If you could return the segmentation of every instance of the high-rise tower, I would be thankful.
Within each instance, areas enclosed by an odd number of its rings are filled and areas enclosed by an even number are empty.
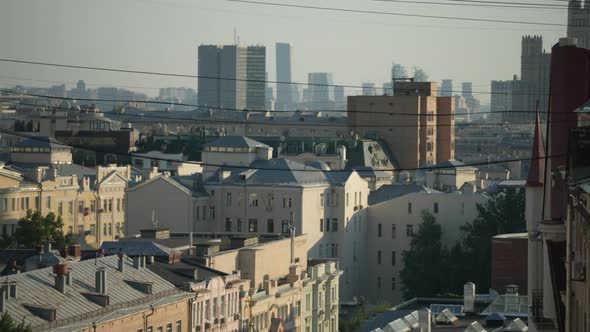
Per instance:
[[[275,106],[277,111],[289,111],[293,109],[294,99],[294,95],[291,82],[292,79],[291,74],[292,45],[288,43],[276,43],[276,80],[285,84],[277,83],[277,90]]]

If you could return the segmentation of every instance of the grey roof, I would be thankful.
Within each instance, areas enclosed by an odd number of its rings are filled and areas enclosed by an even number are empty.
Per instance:
[[[477,170],[477,168],[472,166],[467,165],[464,163],[460,161],[453,159],[449,160],[447,160],[431,166],[428,168],[432,169],[436,169],[440,168],[443,169],[460,168],[463,170]]]
[[[55,282],[52,267],[37,270],[14,275],[6,276],[8,282],[17,281],[18,294],[16,298],[9,297],[6,302],[8,312],[16,321],[30,323],[33,327],[48,323],[48,321],[33,314],[26,308],[24,304],[32,304],[56,309],[57,321],[52,323],[59,325],[59,320],[67,320],[70,325],[77,315],[94,315],[98,318],[104,315],[96,312],[105,308],[90,300],[81,293],[95,293],[95,287],[94,281],[97,268],[104,267],[107,272],[107,294],[110,299],[110,307],[118,305],[123,306],[127,303],[144,300],[156,300],[167,295],[182,293],[172,284],[148,269],[134,269],[129,258],[125,258],[123,273],[117,270],[118,256],[108,256],[101,258],[88,260],[69,264],[73,279],[72,286],[66,286],[65,294],[60,292],[54,287]],[[131,286],[124,280],[136,280],[153,283],[153,293],[151,297]]]
[[[392,175],[385,171],[376,169],[371,167],[360,167],[358,168],[354,168],[359,174],[361,177],[382,178],[390,178],[393,176]]]
[[[588,100],[574,111],[574,112],[579,113],[590,113],[590,99],[588,99]]]
[[[224,276],[228,274],[197,264],[191,260],[181,259],[181,261],[170,264],[163,262],[156,261],[152,264],[147,265],[148,269],[157,274],[163,278],[179,287],[183,285],[186,282],[202,281],[217,276]],[[195,269],[197,273],[197,279],[195,279]]]
[[[20,147],[49,148],[53,149],[58,148],[66,148],[71,149],[71,147],[61,142],[54,138],[47,136],[37,136],[39,137],[29,138],[15,145],[15,147]]]
[[[382,185],[378,190],[370,192],[368,199],[368,204],[373,205],[377,204],[409,194],[422,192],[427,193],[440,193],[442,192],[421,185],[413,184],[394,184],[392,185]]]
[[[391,322],[404,317],[412,313],[415,310],[395,310],[389,309],[384,312],[365,321],[361,324],[360,331],[370,331],[382,328]]]
[[[268,145],[259,142],[243,136],[224,136],[203,145],[206,147],[228,147],[241,148],[264,147],[268,147]]]
[[[322,184],[327,184],[342,185],[349,177],[352,171],[337,171],[325,172],[310,166],[286,159],[279,158],[269,160],[260,160],[256,161],[251,164],[251,169],[246,168],[240,169],[226,169],[232,171],[232,175],[223,181],[226,183],[231,183],[243,185],[275,185],[296,186]]]
[[[168,256],[178,251],[176,251],[168,247],[161,245],[157,243],[145,241],[128,241],[123,240],[119,241],[104,241],[100,247],[105,253],[110,255],[122,253],[128,255],[160,256]]]

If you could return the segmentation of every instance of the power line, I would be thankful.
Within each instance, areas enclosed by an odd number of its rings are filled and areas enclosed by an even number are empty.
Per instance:
[[[352,172],[350,170],[323,170],[310,167],[296,170],[279,168],[261,167],[239,165],[207,163],[195,161],[183,161],[183,163],[194,164],[204,166],[221,167],[223,168],[238,169],[270,170],[277,171],[313,172],[332,173]],[[111,154],[121,156],[126,156],[130,158],[135,157],[159,161],[178,162],[178,160],[157,157],[145,156],[140,154],[126,153],[98,149],[85,146],[69,145],[62,143],[54,142],[53,144],[89,151]],[[523,161],[529,161],[563,156],[564,154],[533,158],[519,158],[480,162],[468,163],[459,167],[472,166],[485,166],[489,165]],[[430,167],[402,168],[378,169],[381,171],[390,171],[394,172],[427,170],[455,168],[454,166],[432,166]],[[28,135],[5,129],[0,129],[0,133],[45,142],[48,140],[36,136]]]
[[[282,111],[261,109],[259,110],[249,110],[224,107],[219,107],[179,102],[179,103],[163,101],[135,100],[117,99],[101,99],[87,98],[65,97],[19,92],[15,92],[8,90],[0,89],[0,92],[9,94],[30,96],[40,98],[54,99],[72,101],[87,101],[97,103],[107,102],[120,103],[139,103],[163,105],[182,106],[217,110],[222,111],[242,111],[272,113],[285,114],[286,112]],[[326,109],[322,110],[312,110],[311,112],[351,113],[370,114],[384,114],[408,116],[430,116],[427,114],[411,114],[399,112],[364,111],[346,110],[335,110]],[[436,117],[449,116],[457,116],[478,114],[525,113],[537,113],[534,111],[520,110],[513,110],[511,111],[495,111],[471,113],[436,114],[431,115]],[[43,107],[42,105],[34,105],[27,105]]]
[[[321,123],[305,122],[283,121],[288,119],[274,118],[268,121],[253,121],[245,119],[241,120],[213,119],[215,118],[204,119],[186,118],[173,118],[169,116],[154,115],[142,113],[143,114],[134,114],[124,113],[122,114],[112,113],[115,117],[120,117],[119,121],[125,121],[125,118],[155,119],[164,120],[202,124],[209,124],[214,123],[244,125],[280,125],[314,127],[338,127],[346,124],[343,123]],[[513,122],[501,123],[475,123],[443,124],[425,125],[425,127],[486,127],[503,126],[526,125],[532,125],[532,122]],[[355,127],[360,128],[412,128],[422,126],[417,124],[397,125],[375,125],[361,125]],[[70,108],[55,106],[46,106],[49,108],[70,111],[77,111]],[[24,105],[36,107],[42,107],[38,105],[25,103]],[[551,123],[568,123],[568,121],[551,121]],[[415,114],[408,114],[400,113],[400,115],[410,115],[415,116]],[[189,112],[179,112],[179,114],[185,113],[190,114]],[[547,123],[550,121],[546,121],[542,123]]]
[[[118,72],[135,74],[176,77],[191,78],[200,78],[216,80],[237,81],[243,82],[266,83],[292,85],[314,86],[323,87],[338,87],[360,89],[365,88],[361,85],[349,85],[327,84],[315,83],[293,82],[266,80],[259,80],[236,78],[196,75],[190,74],[168,73],[163,72],[143,71],[132,70],[116,68],[75,65],[33,61],[10,59],[0,58],[0,62],[5,62],[27,64],[46,66],[91,70],[113,72]],[[497,94],[501,95],[510,94],[506,92],[476,91],[472,91],[473,94]],[[543,96],[549,94],[539,93],[510,93],[513,95],[528,95]],[[393,90],[402,91],[408,90],[413,91],[416,89],[410,89],[398,88]],[[388,90],[391,88],[387,88],[375,86],[374,89],[384,90]],[[458,93],[463,92],[460,90],[444,90],[453,93]],[[235,0],[226,0],[230,2]]]
[[[564,10],[568,9],[568,6],[548,4],[546,5],[520,5],[524,3],[516,3],[509,5],[502,2],[491,2],[494,4],[490,4],[490,2],[472,1],[460,1],[463,2],[468,2],[466,3],[455,3],[459,0],[447,0],[447,2],[439,1],[440,2],[422,1],[398,0],[373,0],[371,1],[378,2],[402,3],[409,4],[423,4],[432,5],[455,6],[482,7],[487,8],[505,8],[528,9],[537,9],[560,10]]]
[[[276,3],[248,0],[225,0],[231,2],[244,3],[267,6],[272,6],[294,8],[309,9],[326,11],[368,14],[392,16],[426,18],[437,19],[461,21],[493,23],[514,24],[530,25],[549,26],[567,27],[567,24],[524,21],[490,19],[479,18],[445,16],[418,14],[392,12],[365,10],[353,9],[329,7],[290,4],[282,3]],[[588,27],[581,25],[577,27]]]

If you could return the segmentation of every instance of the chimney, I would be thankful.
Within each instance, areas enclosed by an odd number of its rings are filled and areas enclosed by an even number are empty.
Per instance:
[[[193,274],[193,278],[194,280],[198,280],[199,276],[199,271],[196,269],[194,269]]]
[[[66,285],[66,276],[68,273],[68,265],[66,264],[57,264],[53,266],[53,272],[55,275],[55,288],[62,293],[65,293]]]
[[[68,255],[76,259],[80,259],[81,257],[81,246],[78,244],[74,245],[72,245],[68,247]]]
[[[63,258],[67,258],[69,249],[67,245],[66,245],[60,249],[60,256]]]
[[[125,255],[121,253],[120,253],[117,255],[119,259],[118,260],[118,270],[121,272],[125,271],[124,270],[124,259]]]
[[[66,276],[66,285],[68,286],[72,286],[73,282],[73,273],[72,275],[73,271],[71,270],[70,269]]]
[[[99,267],[95,273],[95,280],[96,292],[102,294],[106,294],[107,292],[107,272],[105,268],[101,267],[100,269]]]
[[[139,270],[140,268],[141,270],[141,260],[140,256],[134,256],[133,259],[133,267]]]
[[[50,252],[52,248],[51,246],[51,242],[49,241],[45,241],[44,247],[44,251],[45,253],[49,253]]]
[[[7,311],[6,304],[6,298],[5,294],[9,291],[4,287],[0,287],[0,312],[4,312],[3,313]]]
[[[17,282],[15,281],[11,281],[9,284],[9,296],[12,298],[16,298],[17,296]]]
[[[276,285],[276,280],[264,280],[263,283],[263,285],[266,295],[269,295],[274,296],[276,293],[276,289],[277,283]]]
[[[476,289],[475,284],[471,282],[467,282],[464,286],[464,311],[470,313],[475,312],[475,301]]]
[[[146,266],[146,258],[145,256],[141,256],[139,257],[140,261],[140,266],[141,268],[145,268]]]
[[[148,256],[147,259],[147,263],[153,265],[155,261],[155,257],[153,256]]]

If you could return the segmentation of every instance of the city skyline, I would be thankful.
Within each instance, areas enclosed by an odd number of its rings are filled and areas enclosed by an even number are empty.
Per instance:
[[[543,34],[546,50],[566,33],[566,29],[542,26],[506,25],[400,18],[394,21],[371,15],[330,14],[309,10],[289,10],[244,4],[214,3],[177,1],[168,7],[159,1],[151,1],[142,6],[136,3],[117,4],[119,11],[110,11],[112,3],[96,4],[87,3],[81,4],[64,1],[50,5],[39,3],[9,3],[2,6],[0,25],[5,32],[18,25],[12,13],[26,12],[31,19],[30,27],[22,28],[18,39],[9,34],[0,34],[2,44],[12,46],[0,52],[3,58],[9,58],[189,74],[193,75],[197,73],[195,60],[199,44],[227,44],[233,42],[235,28],[242,44],[261,44],[271,48],[277,41],[293,44],[292,79],[296,82],[305,82],[309,72],[332,72],[336,79],[334,84],[359,85],[364,81],[381,82],[389,79],[392,62],[402,63],[409,68],[417,65],[428,72],[432,81],[450,78],[457,82],[468,81],[474,82],[474,92],[489,92],[491,80],[503,79],[519,72],[520,40],[522,35]],[[154,97],[160,87],[175,86],[196,88],[196,79],[167,78],[137,75],[69,70],[27,65],[0,63],[4,78],[0,77],[1,84],[52,85],[62,82],[72,87],[78,79],[84,79],[91,88],[96,84],[121,87],[129,86]],[[508,18],[545,22],[566,22],[566,11],[554,11],[531,9],[502,14]],[[485,10],[459,7],[452,10],[457,16],[485,18],[502,9],[489,8]],[[163,13],[172,23],[163,28],[159,24],[156,28],[126,14],[136,11],[147,20]],[[400,9],[406,12],[449,13],[449,9],[429,6],[412,6],[404,4]],[[377,7],[386,10],[396,10],[388,4],[355,4],[351,1],[329,3],[342,8]],[[287,28],[268,29],[264,26],[296,21],[305,16],[304,23],[295,29]],[[271,80],[276,77],[274,50],[267,54],[267,66]],[[232,24],[220,25],[215,23],[216,16],[228,17]],[[345,34],[353,43],[332,43],[341,34]],[[244,16],[264,18],[263,23],[251,24]],[[114,24],[104,25],[99,18],[103,15],[112,17]],[[432,49],[442,50],[448,55],[432,57]],[[75,40],[79,46],[70,50],[68,40]],[[361,93],[360,89],[347,89],[346,94]],[[61,18],[70,24],[51,24]],[[26,81],[19,78],[53,81],[49,82]],[[449,43],[452,39],[470,41],[463,43]],[[489,95],[478,95],[484,102],[489,100]],[[117,22],[124,22],[130,29],[123,29]],[[317,34],[317,39],[306,38],[310,33]],[[362,38],[362,34],[370,34],[375,38]],[[96,14],[92,16],[85,15],[87,11]],[[113,30],[125,30],[120,35]],[[428,43],[415,41],[428,39]]]

